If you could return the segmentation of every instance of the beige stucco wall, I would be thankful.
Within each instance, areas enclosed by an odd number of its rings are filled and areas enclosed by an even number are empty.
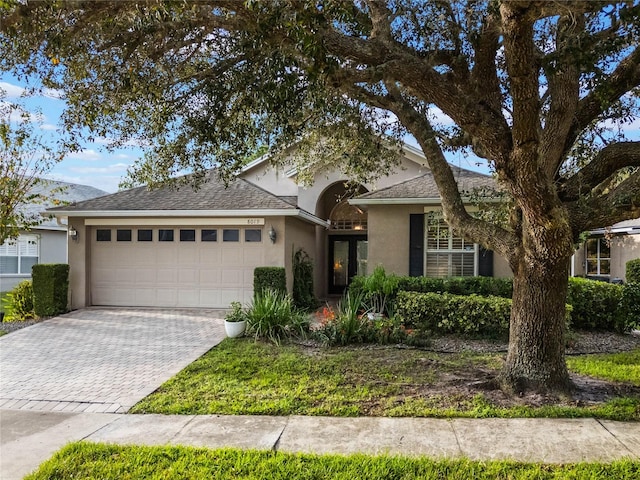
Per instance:
[[[315,175],[313,184],[305,187],[300,187],[298,194],[298,205],[302,208],[312,213],[316,213],[316,208],[318,200],[327,188],[338,182],[343,182],[349,179],[342,172],[336,171],[331,172],[319,172]],[[369,191],[376,190],[390,186],[428,172],[428,168],[417,164],[404,158],[399,166],[387,175],[379,179],[373,183],[367,183],[363,186]]]
[[[314,266],[314,295],[319,296],[320,292],[318,272],[316,266],[318,264],[315,249],[315,226],[307,222],[302,221],[296,218],[289,217],[285,219],[286,228],[283,246],[284,265],[286,270],[287,284],[287,288],[291,293],[293,282],[293,254],[301,248],[309,255]]]
[[[494,252],[493,257],[493,276],[499,278],[509,278],[513,277],[513,273],[510,268],[507,261],[502,257],[498,253]]]
[[[368,216],[369,228],[368,232],[369,248],[369,261],[370,271],[378,265],[383,265],[386,271],[395,273],[399,275],[409,275],[409,242],[410,214],[424,214],[424,205],[369,205],[368,210]],[[493,277],[513,277],[512,272],[505,259],[494,252],[493,261]]]
[[[70,227],[75,228],[78,233],[77,241],[68,236],[68,262],[70,266],[69,290],[70,304],[71,309],[83,308],[90,305],[89,279],[90,271],[90,250],[89,246],[90,234],[89,227],[85,227],[85,218],[70,218],[68,223]]]
[[[620,278],[626,281],[626,263],[631,260],[640,258],[640,234],[635,234],[631,235],[621,235],[612,238],[610,246],[611,270],[610,278]],[[576,276],[585,276],[585,253],[584,244],[581,244],[574,256],[574,267],[573,274]]]
[[[323,171],[317,173],[314,177],[313,183],[308,186],[297,186],[295,176],[290,177],[286,175],[287,168],[278,168],[271,166],[268,161],[255,166],[242,174],[243,178],[278,196],[298,196],[298,207],[315,214],[318,200],[326,189],[337,182],[343,182],[347,180],[347,176],[338,170],[329,172]],[[417,163],[419,157],[408,155],[414,159],[403,158],[400,164],[390,174],[370,183],[364,185],[368,191],[383,188],[428,172],[428,168]]]
[[[382,265],[388,273],[394,273],[400,275],[409,275],[409,238],[410,214],[419,214],[424,213],[424,207],[419,205],[373,205],[368,207],[368,227],[369,255],[368,259],[369,271],[373,271],[376,266]]]

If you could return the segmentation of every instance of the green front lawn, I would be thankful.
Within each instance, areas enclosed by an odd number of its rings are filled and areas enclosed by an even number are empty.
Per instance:
[[[248,339],[232,340],[227,339],[185,369],[131,409],[133,413],[191,414],[256,414],[279,415],[462,417],[595,417],[623,420],[640,420],[640,400],[638,396],[591,404],[553,400],[542,402],[538,399],[508,397],[500,391],[469,387],[475,381],[491,379],[499,370],[503,361],[501,354],[441,354],[415,349],[400,349],[393,347],[363,347],[324,349],[289,345],[277,346]],[[632,382],[632,378],[620,378]]]
[[[577,373],[605,380],[620,382],[628,382],[640,386],[640,349],[629,352],[625,352],[613,354],[602,354],[567,357],[567,363],[569,368]]]
[[[121,446],[80,442],[68,445],[25,479],[32,480],[62,478],[95,479],[137,479],[141,478],[176,479],[199,479],[214,478],[218,480],[233,479],[346,479],[351,480],[422,479],[449,478],[458,480],[507,479],[511,480],[528,479],[637,479],[640,475],[640,462],[618,461],[610,464],[590,463],[562,465],[551,465],[500,461],[440,460],[383,456],[352,455],[348,456],[328,455],[294,454],[269,451],[245,451],[229,449],[211,450],[187,447],[155,447]]]

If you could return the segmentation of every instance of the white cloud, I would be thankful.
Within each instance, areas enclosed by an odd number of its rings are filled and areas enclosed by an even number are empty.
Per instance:
[[[6,98],[18,98],[22,96],[25,92],[25,88],[5,82],[0,82],[0,90],[4,91]]]
[[[120,172],[125,173],[130,165],[125,163],[117,163],[101,167],[82,167],[74,166],[68,167],[69,171],[80,174],[94,174],[98,175],[111,174]]]
[[[101,153],[93,149],[85,149],[80,151],[71,153],[66,158],[91,161],[95,161],[103,159]]]
[[[53,131],[57,130],[58,127],[56,125],[47,123],[43,123],[45,124],[40,125],[40,129],[48,131]]]
[[[45,97],[55,99],[61,99],[65,96],[62,90],[53,89],[49,88],[45,88],[42,92],[42,95]]]

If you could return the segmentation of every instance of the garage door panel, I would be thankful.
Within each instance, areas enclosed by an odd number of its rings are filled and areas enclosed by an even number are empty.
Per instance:
[[[244,278],[242,270],[238,269],[222,269],[221,273],[223,280],[223,284],[234,287],[244,285]]]
[[[137,305],[144,306],[151,306],[156,305],[156,295],[157,293],[156,288],[146,288],[136,287],[135,292],[135,300]]]
[[[221,283],[222,277],[220,269],[200,269],[199,272],[200,285],[210,285],[214,284],[217,285]]]
[[[191,265],[197,265],[199,262],[199,255],[194,243],[193,246],[182,248],[178,252],[178,262],[182,265],[188,264]]]
[[[208,244],[202,244],[199,253],[199,263],[204,266],[213,266],[217,267],[221,264],[222,254],[220,249],[215,246],[211,249]]]
[[[222,305],[226,305],[222,301],[221,294],[220,290],[206,289],[199,289],[199,305],[205,307],[214,307]]]
[[[195,268],[188,269],[184,268],[180,268],[178,272],[178,280],[181,285],[187,284],[192,285],[198,285],[198,281],[199,273]]]
[[[232,301],[249,302],[253,296],[253,272],[255,267],[264,265],[265,250],[272,245],[263,242],[249,243],[244,242],[244,232],[240,230],[240,242],[223,242],[220,229],[217,242],[203,242],[198,227],[196,227],[196,242],[179,241],[179,228],[174,228],[174,242],[158,242],[158,227],[144,227],[154,229],[152,242],[138,242],[135,230],[132,242],[117,242],[114,235],[116,227],[112,227],[112,242],[97,242],[95,232],[91,236],[91,279],[92,305],[227,308]]]

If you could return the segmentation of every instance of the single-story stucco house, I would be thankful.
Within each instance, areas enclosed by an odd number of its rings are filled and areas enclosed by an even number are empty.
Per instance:
[[[267,158],[262,157],[248,164],[227,189],[212,170],[207,181],[196,190],[190,187],[149,189],[141,187],[49,210],[78,233],[68,239],[72,309],[94,305],[227,308],[232,301],[249,302],[253,296],[253,271],[257,266],[280,266],[286,268],[288,287],[292,284],[292,254],[302,247],[313,259],[316,295],[321,298],[343,292],[353,275],[370,273],[377,264],[398,275],[507,277],[513,275],[504,259],[453,234],[442,218],[440,196],[423,154],[412,146],[404,146],[400,166],[376,182],[347,189],[345,183],[348,179],[338,171],[320,172],[308,188],[297,183],[297,170],[271,167]],[[456,167],[452,167],[461,191],[496,187],[490,176]]]
[[[360,185],[355,194],[345,186],[347,178],[338,171],[318,173],[309,187],[298,185],[296,171],[272,167],[265,157],[249,163],[227,189],[211,171],[206,182],[197,191],[190,187],[149,189],[141,187],[49,210],[78,233],[69,239],[71,306],[77,308],[93,305],[227,308],[232,301],[249,302],[253,295],[253,270],[259,266],[284,266],[290,288],[293,252],[301,247],[313,258],[316,294],[321,298],[333,293],[342,293],[354,274],[365,274],[378,264],[399,275],[479,275],[510,276],[510,270],[503,259],[453,235],[441,218],[440,197],[424,157],[419,150],[406,145],[399,167],[374,185]],[[494,186],[492,177],[455,167],[454,171],[462,191]]]
[[[67,263],[67,225],[59,223],[56,218],[46,217],[40,224],[28,231],[22,232],[17,239],[5,241],[0,247],[0,291],[5,292],[10,290],[21,281],[31,278],[31,268],[34,264],[43,263]],[[108,194],[108,192],[90,186],[50,180],[42,180],[29,193],[34,194],[40,194],[49,198],[53,197],[60,202],[76,202]],[[28,219],[39,217],[44,209],[51,206],[51,201],[42,203],[30,203],[24,204],[19,207]]]

